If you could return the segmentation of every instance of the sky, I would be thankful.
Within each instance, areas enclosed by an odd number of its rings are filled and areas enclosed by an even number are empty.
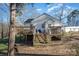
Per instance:
[[[48,4],[45,3],[35,3],[33,8],[31,4],[27,5],[27,3],[24,8],[26,8],[22,11],[23,13],[23,15],[19,17],[18,15],[17,20],[19,22],[27,20],[29,18],[35,18],[40,15],[44,13],[46,13],[52,16],[57,17],[58,17],[61,12],[62,9],[60,8],[64,5],[63,9],[64,9],[63,13],[63,17],[62,18],[68,15],[72,10],[79,9],[79,4],[77,3],[67,3],[63,4],[59,3],[60,4],[55,3],[46,5]],[[3,19],[5,23],[6,22],[7,22],[8,19],[9,21],[9,9],[8,5],[4,4],[0,4],[0,20]],[[67,22],[67,18],[66,20],[65,18],[64,23]],[[24,19],[20,21],[19,19]]]
[[[4,22],[6,23],[9,18],[9,7],[5,4],[1,4],[0,2],[0,21],[3,19]]]

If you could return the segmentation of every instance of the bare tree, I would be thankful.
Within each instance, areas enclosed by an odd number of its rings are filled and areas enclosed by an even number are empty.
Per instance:
[[[3,18],[1,18],[0,21],[0,29],[1,39],[3,39],[3,26],[4,28],[3,24],[4,26],[3,22]]]
[[[22,13],[21,10],[23,9],[24,4],[20,4],[20,3],[19,4],[13,3],[10,4],[10,26],[9,26],[9,44],[8,44],[8,55],[10,55],[13,56],[14,55],[15,35],[17,33],[15,31],[16,28],[15,28],[16,26],[15,26],[15,23],[16,23],[16,16],[18,16],[18,15],[22,15]],[[16,13],[18,13],[16,14]],[[19,14],[17,15],[17,14]]]
[[[14,50],[15,38],[15,27],[16,15],[16,4],[15,3],[11,3],[10,6],[10,26],[9,31],[10,29],[9,36],[9,40],[8,51],[8,55],[13,56],[14,54]]]

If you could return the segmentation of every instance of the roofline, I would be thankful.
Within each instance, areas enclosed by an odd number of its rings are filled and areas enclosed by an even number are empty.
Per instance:
[[[43,15],[45,14],[55,19],[58,19],[46,13],[44,13],[40,15],[35,18],[34,19],[38,18]]]

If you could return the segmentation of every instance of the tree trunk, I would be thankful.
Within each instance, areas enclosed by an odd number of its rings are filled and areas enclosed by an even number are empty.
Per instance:
[[[3,39],[3,19],[0,21],[2,21],[1,25],[2,29],[1,34],[1,39]]]
[[[10,22],[9,35],[9,39],[8,50],[8,54],[9,56],[13,56],[14,55],[14,51],[15,39],[15,27],[16,15],[16,3],[11,3],[10,6]]]

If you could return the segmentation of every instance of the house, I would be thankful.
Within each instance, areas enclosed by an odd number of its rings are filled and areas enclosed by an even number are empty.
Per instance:
[[[45,43],[50,41],[50,39],[51,41],[54,35],[54,37],[57,36],[58,38],[58,35],[61,31],[62,23],[56,18],[45,13],[44,13],[39,16],[33,19],[27,19],[24,23],[25,26],[29,28],[33,28],[28,31],[33,30],[33,36],[34,38],[29,41],[29,39],[27,39],[27,43],[28,41],[30,45],[30,41],[33,41],[34,43],[39,42],[40,43],[41,42]],[[27,33],[27,35],[28,35],[28,34]],[[60,35],[60,37],[61,37],[61,36]]]
[[[66,32],[79,32],[79,26],[71,26],[67,27],[63,27],[63,30]]]
[[[29,20],[25,21],[25,25],[30,26],[31,23],[35,28],[34,31],[35,29],[34,34],[35,32],[35,31],[40,29],[41,31],[46,30],[44,31],[48,33],[48,31],[51,35],[53,30],[51,28],[56,27],[60,27],[61,28],[62,27],[61,31],[62,30],[65,32],[70,32],[70,31],[74,32],[78,32],[79,30],[79,26],[67,26],[63,27],[63,24],[56,18],[45,13],[43,13],[43,14],[39,16],[34,19],[27,19]],[[55,33],[57,32],[56,30]],[[52,27],[50,27],[50,26],[51,26]]]
[[[62,23],[56,18],[45,13],[43,13],[43,14],[39,16],[34,19],[29,19],[24,22],[24,24],[28,26],[29,23],[29,25],[32,24],[35,28],[34,27],[34,32],[35,34],[36,30],[40,30],[41,32],[45,32],[44,31],[48,33],[50,31],[50,27],[49,29],[50,25],[52,27],[53,26],[58,27],[56,26],[61,27],[62,25]]]

